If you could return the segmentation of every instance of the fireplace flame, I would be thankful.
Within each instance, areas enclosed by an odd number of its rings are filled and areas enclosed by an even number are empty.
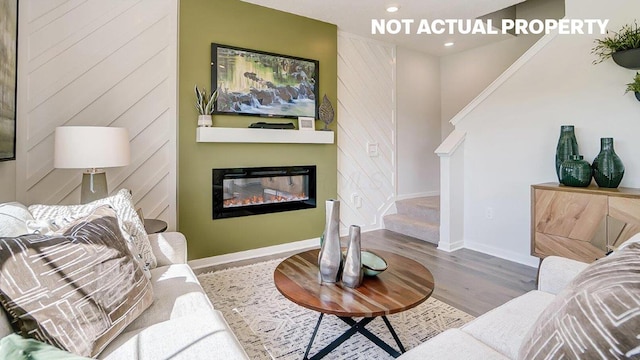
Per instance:
[[[240,198],[236,197],[224,200],[223,205],[226,208],[231,207],[248,206],[266,204],[308,200],[310,198],[304,193],[294,194],[290,194],[278,192],[272,196],[271,194],[264,196],[252,196],[244,198]]]

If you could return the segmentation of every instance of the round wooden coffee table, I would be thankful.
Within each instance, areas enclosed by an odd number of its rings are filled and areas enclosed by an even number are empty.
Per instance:
[[[397,313],[410,309],[420,304],[430,297],[434,288],[434,280],[431,272],[418,262],[405,257],[381,250],[370,250],[386,260],[388,264],[387,270],[374,277],[365,277],[361,286],[355,289],[342,286],[340,282],[333,284],[320,284],[317,265],[319,248],[294,255],[282,261],[277,267],[274,273],[274,283],[281,294],[298,305],[321,312],[303,359],[319,360],[356,333],[360,333],[394,357],[398,357],[405,350],[386,315]],[[324,314],[335,315],[352,327],[309,359],[308,356]],[[393,348],[377,336],[366,329],[366,325],[378,316],[382,318],[399,348],[399,351]],[[356,322],[352,317],[363,317]]]

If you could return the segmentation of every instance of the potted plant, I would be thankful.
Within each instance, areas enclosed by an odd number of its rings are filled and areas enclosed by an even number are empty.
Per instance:
[[[636,100],[637,98],[639,102],[640,100],[640,72],[637,72],[634,78],[633,82],[627,84],[626,92],[624,93],[630,92],[634,92],[635,94]]]
[[[640,28],[636,20],[633,24],[626,24],[617,32],[612,32],[612,35],[608,36],[603,39],[595,39],[596,46],[592,49],[592,53],[599,57],[594,61],[594,65],[602,62],[610,57],[619,65],[631,69],[640,69]]]
[[[195,84],[194,89],[196,96],[196,102],[195,106],[199,114],[198,119],[198,127],[212,127],[212,119],[211,115],[214,109],[214,105],[217,99],[218,95],[218,91],[213,91],[209,97],[207,97],[205,89],[199,89]]]

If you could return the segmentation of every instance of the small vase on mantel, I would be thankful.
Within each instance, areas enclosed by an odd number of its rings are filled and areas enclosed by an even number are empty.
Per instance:
[[[340,200],[330,199],[326,201],[326,220],[325,229],[322,238],[322,242],[318,260],[319,274],[320,283],[336,283],[340,278],[340,272],[342,264],[342,258],[339,231],[339,218]]]
[[[569,159],[573,155],[578,155],[579,153],[577,141],[574,131],[574,125],[562,125],[561,128],[560,138],[559,138],[556,151],[555,162],[556,172],[559,182],[562,183],[561,175],[560,170],[560,166],[562,162]]]
[[[198,118],[198,124],[197,122],[198,127],[212,127],[213,123],[212,122],[212,115],[199,115]]]
[[[362,284],[364,272],[363,270],[361,258],[361,230],[359,226],[351,225],[349,229],[349,242],[344,262],[344,266],[342,274],[342,284],[350,288],[356,288]]]
[[[624,174],[625,168],[621,160],[614,150],[613,138],[601,138],[601,148],[600,152],[594,160],[592,166],[594,179],[599,187],[608,188],[617,188],[622,180]]]

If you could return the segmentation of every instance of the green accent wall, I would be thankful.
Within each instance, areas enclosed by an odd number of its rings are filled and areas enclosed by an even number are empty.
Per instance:
[[[334,25],[234,0],[180,0],[179,69],[178,230],[187,236],[190,260],[319,237],[324,229],[324,203],[326,199],[335,198],[337,193],[337,145],[304,144],[196,143],[197,112],[194,106],[193,84],[210,89],[210,44],[214,42],[234,46],[318,60],[320,64],[320,98],[325,93],[337,109],[337,29]],[[212,221],[212,202],[211,173],[213,168],[295,165],[311,165],[317,165],[317,208]],[[250,123],[266,120],[259,117],[231,116],[213,116],[214,126],[246,128]],[[317,120],[315,128],[321,128],[323,123]],[[335,120],[329,127],[336,132]]]

